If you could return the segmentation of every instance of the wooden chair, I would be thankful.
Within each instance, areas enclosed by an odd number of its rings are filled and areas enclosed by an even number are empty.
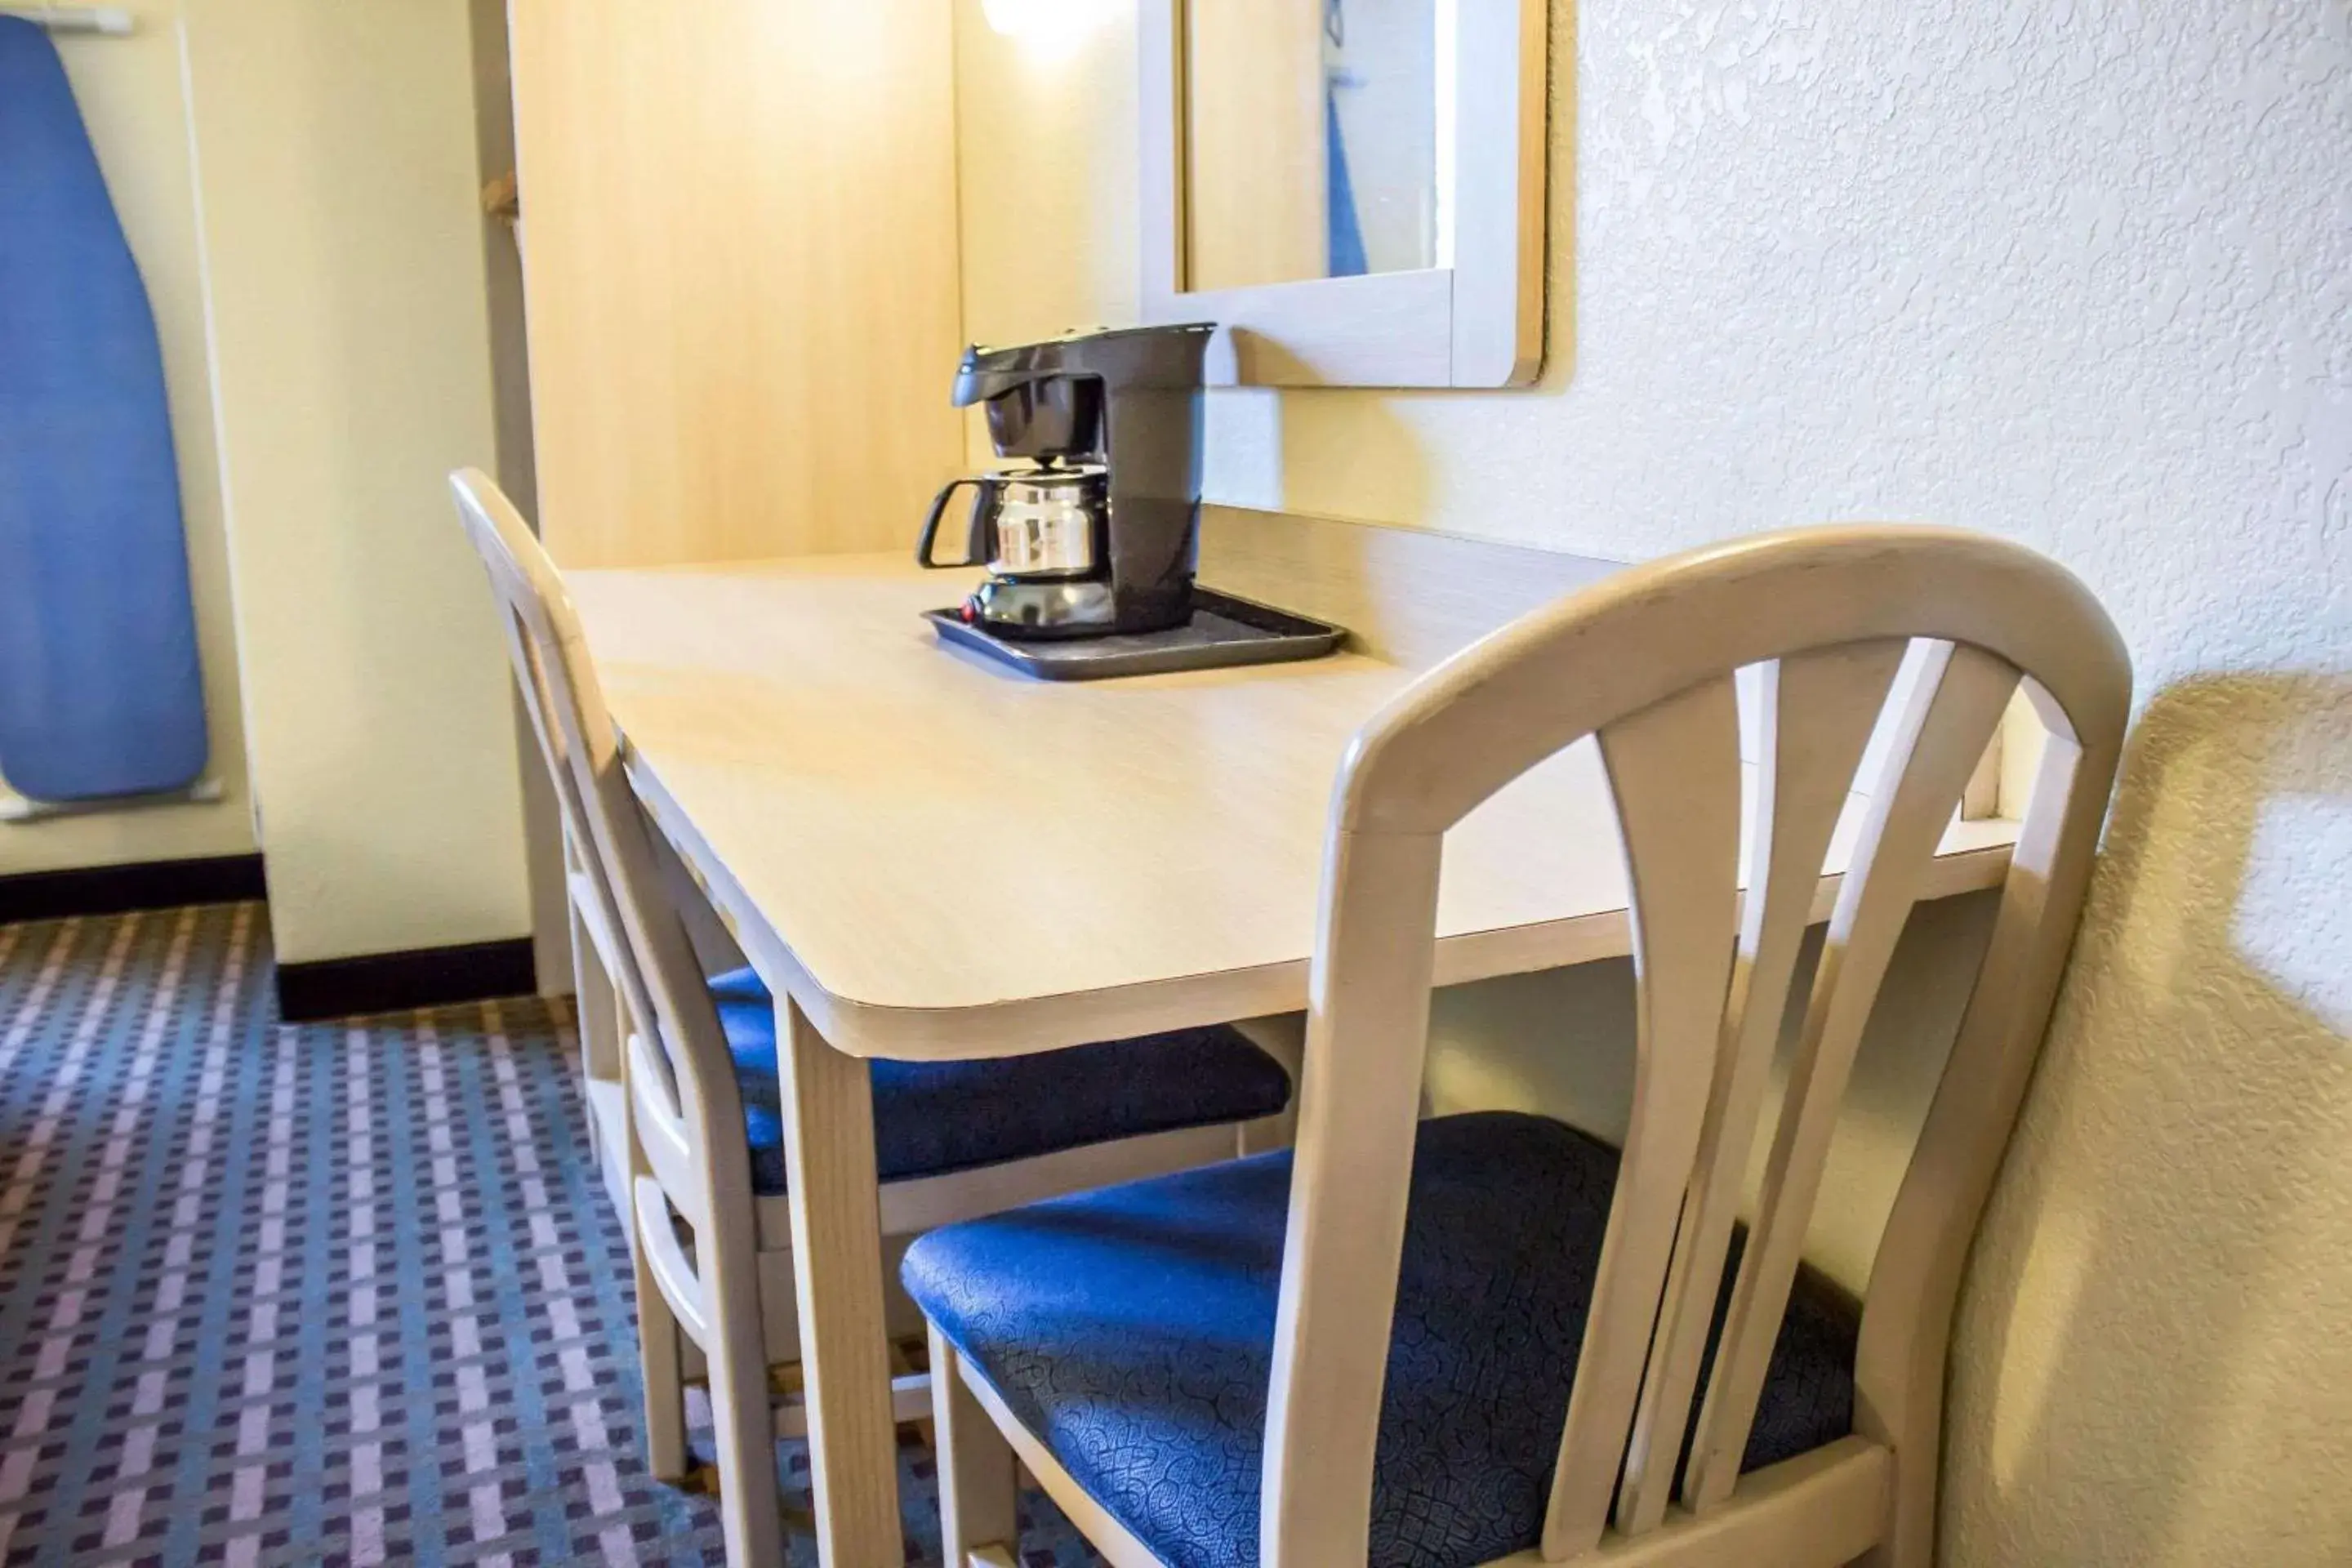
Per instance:
[[[1749,538],[1622,574],[1508,626],[1428,674],[1363,727],[1342,765],[1329,831],[1296,1152],[1283,1152],[940,1229],[909,1249],[903,1277],[930,1321],[948,1563],[1011,1563],[1015,1456],[1115,1565],[1599,1563],[1819,1568],[1856,1560],[1916,1568],[1931,1562],[1946,1342],[1964,1258],[2039,1047],[2072,938],[2127,716],[2130,670],[2117,634],[2085,589],[2052,562],[1995,540],[1934,529],[1832,528]],[[1614,795],[1629,879],[1638,1000],[1636,1096],[1622,1155],[1543,1118],[1485,1113],[1418,1124],[1443,836],[1479,803],[1549,755],[1594,736]],[[1801,1268],[1800,1257],[1850,1063],[1926,867],[2020,679],[2050,734],[1981,970],[1858,1308]],[[1875,725],[1888,727],[1803,1012],[1752,1211],[1743,1187],[1769,1104],[1773,1059],[1824,857]],[[1746,833],[1737,672],[1753,666],[1762,749]],[[1916,680],[1895,681],[1913,638]]]
[[[772,1438],[805,1429],[802,1406],[789,1394],[772,1409],[770,1366],[797,1356],[773,998],[749,970],[707,978],[661,877],[653,839],[631,789],[573,612],[554,566],[488,478],[469,469],[451,477],[458,510],[496,590],[520,685],[572,833],[575,891],[592,909],[581,925],[616,986],[631,1192],[623,1212],[633,1239],[651,1469],[673,1480],[688,1470],[683,1396],[688,1346],[707,1363],[730,1562],[782,1562]],[[1289,1074],[1237,1031],[1221,1026],[1092,1045],[1000,1062],[873,1064],[883,1233],[898,1237],[1015,1204],[1224,1159],[1286,1136]],[[902,1419],[929,1415],[928,1378],[909,1376],[893,1389]]]

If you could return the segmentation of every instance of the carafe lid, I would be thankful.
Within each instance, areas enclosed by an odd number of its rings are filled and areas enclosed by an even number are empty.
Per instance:
[[[1039,485],[1053,485],[1090,482],[1107,478],[1108,466],[1100,464],[1064,464],[1047,463],[1021,468],[992,470],[988,477],[1001,482]]]

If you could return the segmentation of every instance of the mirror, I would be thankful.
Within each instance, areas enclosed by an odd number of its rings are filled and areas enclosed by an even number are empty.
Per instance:
[[[1213,384],[1491,388],[1536,380],[1543,355],[1549,0],[1139,0],[1140,318],[1146,324],[1216,323],[1208,372]]]
[[[1451,267],[1455,0],[1189,0],[1183,7],[1185,289],[1205,290]]]

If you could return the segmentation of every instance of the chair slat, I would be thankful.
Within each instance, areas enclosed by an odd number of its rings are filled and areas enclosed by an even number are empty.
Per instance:
[[[2074,934],[2074,914],[2087,883],[2121,741],[2119,717],[2095,713],[2087,733],[2030,680],[2025,687],[2048,732],[1980,969],[1910,1166],[1896,1194],[1873,1268],[1860,1331],[1854,1376],[1856,1434],[1886,1446],[1895,1455],[1892,1514],[1885,1538],[1864,1568],[1932,1563],[1936,1528],[1935,1486],[1941,1453],[1941,1403],[1950,1320],[1977,1214],[1984,1203],[2022,1098]]]
[[[1741,922],[1713,1089],[1682,1217],[1619,1492],[1617,1527],[1634,1535],[1657,1528],[1666,1510],[1792,979],[1823,858],[1908,643],[1903,639],[1881,639],[1817,650],[1762,666],[1758,695],[1759,778],[1752,827],[1748,836]]]
[[[1547,1558],[1589,1551],[1603,1533],[1641,1384],[1643,1368],[1710,1097],[1737,931],[1741,788],[1736,681],[1727,673],[1619,721],[1599,731],[1627,864],[1637,986],[1636,1109],[1621,1164],[1555,1472],[1542,1542]]]
[[[1260,1559],[1270,1568],[1316,1568],[1361,1558],[1369,1529],[1371,1470],[1393,1318],[1426,1042],[1441,841],[1436,836],[1356,834],[1335,828],[1327,858],[1320,926],[1310,979],[1310,1020],[1299,1094],[1299,1142],[1289,1199],[1265,1447]]]
[[[1879,776],[1868,784],[1871,806],[1833,911],[1780,1115],[1753,1236],[1742,1261],[1723,1339],[1702,1411],[1684,1498],[1695,1510],[1715,1506],[1729,1496],[1735,1485],[1801,1250],[1855,1050],[1929,860],[2020,678],[2014,666],[1979,649],[1939,642],[1906,703]]]
[[[683,1331],[700,1339],[709,1334],[708,1305],[700,1279],[676,1236],[671,1220],[671,1206],[657,1179],[640,1177],[634,1179],[632,1199],[636,1211],[638,1245],[643,1250],[648,1273]]]

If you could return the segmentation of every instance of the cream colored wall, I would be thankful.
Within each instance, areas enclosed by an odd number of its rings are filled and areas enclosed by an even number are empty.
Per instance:
[[[212,745],[206,775],[224,786],[221,802],[0,826],[0,876],[122,863],[251,853],[254,847],[212,398],[207,372],[204,306],[178,26],[182,0],[126,0],[137,28],[130,37],[59,37],[58,44],[154,310],[163,352],[180,474]]]
[[[2340,5],[1819,8],[1591,0],[1556,8],[1549,359],[1538,388],[1497,395],[1233,392],[1213,400],[1209,467],[1214,499],[1493,536],[1632,559],[1738,531],[1837,517],[1924,518],[2003,531],[2058,555],[2105,597],[2132,644],[2144,701],[2082,941],[2032,1095],[1970,1268],[1954,1357],[1943,1557],[1964,1566],[2352,1563],[2352,15]],[[984,339],[1132,316],[1133,18],[1123,0],[1085,0],[1097,20],[1045,60],[985,33],[976,0],[959,0],[967,331]],[[1621,1117],[1630,998],[1622,967],[1450,994],[1434,1026],[1433,1099]],[[1922,910],[1878,1018],[1815,1240],[1819,1261],[1856,1279],[1882,1208],[1886,1155],[1912,1118],[1984,922],[1979,901]]]
[[[994,33],[982,17],[980,0],[954,0],[959,199],[961,212],[963,331],[970,340],[997,343],[1034,340],[1074,329],[1133,322],[1139,310],[1140,286],[1134,75],[1136,17],[1133,5],[1077,3],[1063,7],[1077,25],[1066,37],[1013,40]],[[968,427],[967,456],[977,466],[993,457],[976,408]],[[942,365],[939,381],[944,395],[954,366]]]
[[[193,127],[237,624],[278,958],[290,963],[528,935],[530,928],[509,679],[484,584],[453,515],[443,476],[495,455],[466,0],[186,0]]]

